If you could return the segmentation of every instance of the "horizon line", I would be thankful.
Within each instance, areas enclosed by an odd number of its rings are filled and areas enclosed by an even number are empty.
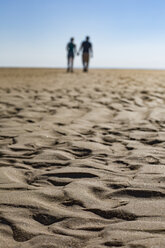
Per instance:
[[[161,70],[161,71],[165,70],[165,68],[151,68],[151,67],[149,68],[145,67],[147,68],[135,67],[90,67],[91,70],[97,70],[95,69],[106,70]],[[67,68],[65,67],[61,67],[45,66],[0,66],[0,69],[51,69],[64,70]],[[81,67],[76,67],[73,69],[77,70],[81,70],[83,68]]]

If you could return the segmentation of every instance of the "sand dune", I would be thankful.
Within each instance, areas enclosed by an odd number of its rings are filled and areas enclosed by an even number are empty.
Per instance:
[[[73,74],[67,74],[63,70],[45,69],[0,69],[0,212],[0,248],[101,248],[106,247],[141,248],[165,248],[165,242],[165,165],[165,71],[115,70],[91,70],[87,75],[78,70]]]

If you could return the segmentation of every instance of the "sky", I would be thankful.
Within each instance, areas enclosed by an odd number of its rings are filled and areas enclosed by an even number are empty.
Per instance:
[[[0,67],[66,67],[66,45],[72,36],[75,38],[75,42],[77,49],[88,34],[93,45],[94,55],[90,62],[90,66],[94,68],[140,68],[165,69],[165,0],[0,0]],[[75,67],[81,67],[81,56],[76,56],[74,62]]]

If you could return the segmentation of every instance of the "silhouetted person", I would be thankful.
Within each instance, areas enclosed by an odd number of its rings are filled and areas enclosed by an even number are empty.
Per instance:
[[[89,41],[90,38],[87,36],[85,41],[83,41],[80,47],[79,52],[82,51],[82,59],[83,67],[83,71],[86,72],[88,71],[89,61],[91,55],[91,57],[93,56],[93,52],[92,45]],[[78,54],[79,56],[79,53]]]
[[[69,43],[68,43],[66,48],[67,50],[67,55],[68,65],[67,72],[73,72],[73,66],[74,56],[76,52],[76,45],[74,43],[74,38],[71,38]]]

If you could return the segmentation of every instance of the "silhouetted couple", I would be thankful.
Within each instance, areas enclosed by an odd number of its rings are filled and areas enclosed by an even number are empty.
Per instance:
[[[77,53],[76,45],[74,43],[74,38],[71,38],[69,43],[67,45],[67,53],[68,65],[67,72],[73,72],[73,68],[74,56],[76,55],[76,51],[78,56],[81,51],[82,53],[82,59],[83,67],[83,71],[86,72],[88,71],[90,56],[93,56],[93,52],[92,45],[89,41],[90,38],[87,36],[85,41],[83,41],[80,47],[78,52]]]

